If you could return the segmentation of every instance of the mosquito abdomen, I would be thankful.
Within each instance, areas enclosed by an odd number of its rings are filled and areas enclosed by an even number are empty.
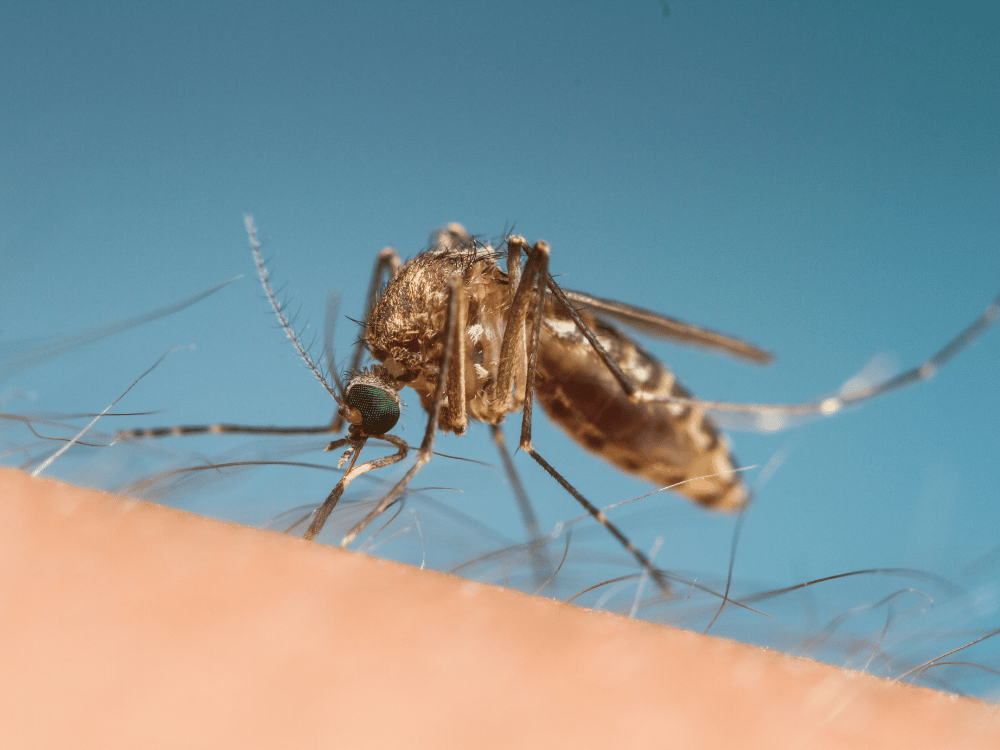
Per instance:
[[[738,465],[718,427],[697,408],[666,402],[632,402],[570,318],[550,303],[540,335],[535,394],[548,415],[578,443],[623,470],[642,477],[660,486],[678,485],[672,488],[704,506],[721,510],[736,510],[746,503],[749,493],[736,470]],[[588,314],[585,320],[615,362],[648,393],[661,397],[691,398],[670,371],[621,332]]]

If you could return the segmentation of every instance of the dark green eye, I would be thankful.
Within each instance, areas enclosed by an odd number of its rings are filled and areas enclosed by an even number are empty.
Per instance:
[[[396,424],[400,415],[400,410],[397,397],[384,389],[365,384],[355,384],[348,388],[346,399],[348,406],[355,408],[361,413],[362,417],[361,429],[368,435],[380,435],[389,432]]]

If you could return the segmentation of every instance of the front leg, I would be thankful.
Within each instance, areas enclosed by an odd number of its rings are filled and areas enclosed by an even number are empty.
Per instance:
[[[396,277],[402,265],[402,260],[393,248],[387,247],[381,251],[377,257],[369,287],[365,309],[364,321],[367,322],[377,301],[379,290],[383,288],[384,284]],[[360,369],[360,364],[364,349],[365,337],[361,336],[355,345],[348,372],[352,375]],[[339,413],[334,415],[330,431],[337,432],[343,427],[343,419]],[[332,372],[335,366],[332,361],[330,367]],[[383,283],[383,276],[387,277]]]
[[[417,473],[432,458],[434,441],[448,384],[449,371],[453,360],[458,309],[461,303],[466,305],[463,279],[456,274],[449,281],[448,307],[445,324],[445,344],[441,359],[433,401],[429,410],[427,428],[414,465],[365,518],[355,525],[341,541],[341,547],[346,548],[372,521],[394,503]]]
[[[402,265],[402,260],[396,251],[391,247],[385,247],[379,254],[376,261],[367,295],[364,317],[366,324],[376,303],[379,292],[385,284],[395,279]],[[359,369],[364,345],[364,337],[361,337],[355,346],[349,371],[353,373]],[[383,283],[383,275],[387,277]]]
[[[349,484],[357,477],[369,471],[397,463],[406,457],[408,450],[407,442],[394,435],[386,434],[371,437],[389,442],[397,448],[397,453],[354,466],[354,462],[368,437],[358,441],[347,438],[333,442],[327,447],[327,451],[348,445],[353,449],[353,459],[351,465],[325,500],[316,511],[308,528],[303,537],[307,540],[313,540],[321,530]]]

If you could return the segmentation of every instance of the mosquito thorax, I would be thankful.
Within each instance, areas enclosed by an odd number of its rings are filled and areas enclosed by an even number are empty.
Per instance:
[[[344,400],[338,412],[348,423],[359,428],[364,435],[382,435],[393,429],[400,417],[400,402],[397,383],[388,371],[380,366],[374,366],[357,374],[349,380],[344,393]]]

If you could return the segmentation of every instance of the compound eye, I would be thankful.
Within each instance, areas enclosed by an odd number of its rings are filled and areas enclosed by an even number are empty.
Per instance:
[[[358,410],[362,416],[361,430],[368,435],[380,435],[389,432],[396,424],[400,415],[398,397],[382,388],[365,384],[355,384],[348,389],[346,396],[347,405]]]

